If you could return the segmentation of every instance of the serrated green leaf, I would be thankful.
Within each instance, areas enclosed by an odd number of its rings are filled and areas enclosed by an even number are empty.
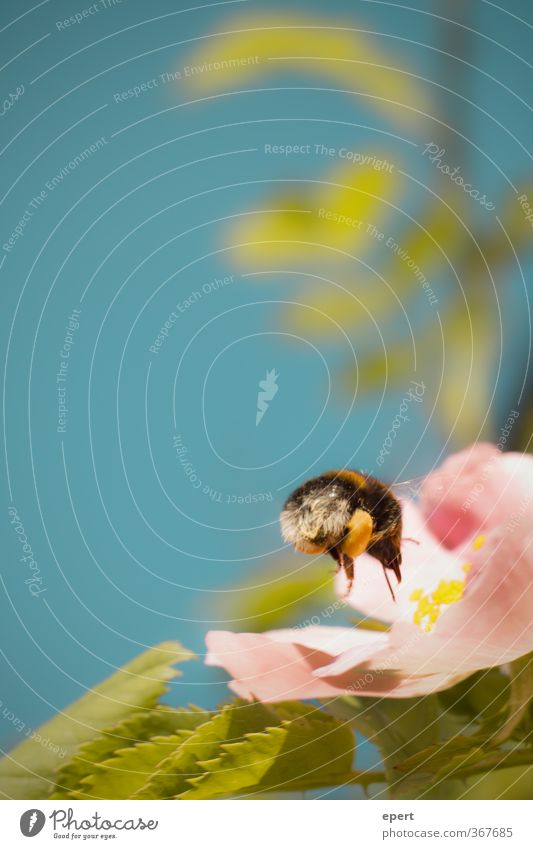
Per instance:
[[[175,797],[190,787],[188,780],[204,773],[204,767],[199,763],[220,755],[222,744],[243,739],[245,734],[279,724],[284,720],[298,718],[318,712],[317,708],[304,702],[290,701],[275,705],[265,705],[261,703],[235,699],[231,704],[222,706],[220,713],[207,722],[197,728],[194,734],[183,740],[181,744],[164,763],[160,764],[157,772],[135,793],[135,798],[167,799]]]
[[[276,790],[281,792],[329,786],[344,782],[351,773],[355,744],[355,738],[348,725],[316,710],[301,719],[283,720],[281,725],[268,728],[261,732],[247,733],[242,741],[221,745],[222,753],[216,758],[200,763],[206,773],[196,778],[189,779],[190,789],[179,795],[180,799],[206,799],[243,794],[255,794]]]
[[[55,752],[48,746],[43,746],[35,739],[26,740],[0,761],[0,794],[6,798],[23,799],[43,799],[48,797],[55,784],[55,772],[65,764],[60,751],[65,750],[69,759],[76,753],[80,746],[100,736],[103,729],[113,727],[140,710],[154,707],[158,698],[166,691],[165,682],[182,673],[173,668],[172,664],[189,659],[194,656],[177,642],[166,642],[144,652],[107,679],[102,684],[88,692],[64,711],[41,726],[38,732],[59,750]]]
[[[222,707],[220,713],[201,725],[190,735],[182,740],[177,748],[135,794],[135,798],[152,799],[168,799],[177,796],[189,787],[188,780],[203,773],[204,769],[199,762],[218,756],[222,744],[241,739],[247,733],[264,729],[268,725],[276,724],[282,722],[273,706],[268,706],[258,702],[248,702],[236,700],[232,703]]]
[[[59,799],[73,799],[90,798],[87,794],[87,784],[82,785],[82,781],[95,773],[96,769],[104,762],[110,759],[118,753],[138,743],[145,742],[156,736],[172,735],[179,730],[192,729],[209,719],[210,713],[193,706],[189,709],[158,706],[157,708],[136,714],[116,727],[105,731],[102,736],[91,742],[81,746],[74,758],[59,771],[56,778],[56,788],[50,798]]]
[[[186,740],[191,736],[192,732],[184,730],[169,736],[155,737],[151,740],[123,749],[119,749],[114,757],[95,767],[92,774],[81,780],[81,784],[85,789],[85,798],[112,799],[130,799],[159,769],[161,764]]]

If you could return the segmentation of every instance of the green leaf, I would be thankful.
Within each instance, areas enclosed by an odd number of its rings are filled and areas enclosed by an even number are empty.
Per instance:
[[[457,736],[444,742],[421,749],[404,760],[396,764],[395,769],[400,773],[405,774],[417,772],[423,774],[427,777],[436,774],[449,763],[450,759],[457,756],[468,757],[472,756],[474,752],[480,751],[480,747],[474,744],[471,737],[463,736]]]
[[[487,752],[480,749],[477,753],[472,752],[467,755],[453,757],[447,766],[443,767],[437,774],[433,780],[433,785],[444,779],[455,778],[464,778],[479,774],[501,769],[507,769],[518,766],[533,765],[533,750],[517,748],[511,751],[501,750]]]
[[[242,791],[251,794],[262,794],[277,787],[293,791],[349,783],[358,783],[365,787],[384,778],[383,773],[355,772],[352,768],[355,739],[349,725],[326,714],[313,705],[296,701],[270,705],[236,699],[213,717],[197,708],[187,711],[162,708],[136,714],[78,750],[76,756],[60,772],[57,779],[67,790],[57,787],[53,798],[98,799],[133,799],[216,798]]]
[[[505,720],[510,690],[510,679],[498,667],[477,672],[453,687],[439,693],[437,697],[446,712],[442,718],[450,735],[456,736],[470,732],[475,733],[480,743],[486,742],[502,725]],[[453,717],[457,718],[454,726]]]
[[[225,707],[218,714],[198,727],[193,733],[183,738],[179,745],[166,761],[160,764],[157,770],[135,793],[135,798],[166,799],[176,797],[190,787],[188,780],[204,773],[204,768],[200,762],[218,756],[222,745],[243,738],[246,733],[263,730],[267,726],[282,722],[274,708],[258,702],[248,702],[236,700]],[[302,706],[303,711],[307,711],[308,706]]]
[[[245,793],[245,795],[275,791],[283,792],[336,785],[355,778],[351,770],[354,753],[355,738],[348,725],[316,710],[302,718],[282,721],[280,725],[267,728],[263,731],[246,734],[242,741],[221,745],[222,753],[216,758],[200,763],[206,773],[188,781],[192,788],[179,795],[179,799],[208,799]]]
[[[462,778],[496,769],[504,769],[533,763],[533,749],[517,748],[510,750],[488,749],[474,743],[472,737],[457,736],[441,744],[432,746],[418,752],[394,768],[403,775],[411,775],[414,783],[427,787],[452,778]]]
[[[167,642],[146,651],[119,670],[97,687],[88,692],[64,711],[47,722],[39,730],[40,737],[48,739],[47,746],[41,745],[36,738],[26,740],[0,761],[0,793],[4,798],[25,799],[46,799],[55,785],[55,772],[64,765],[60,750],[65,750],[70,759],[82,745],[100,736],[103,730],[115,726],[140,710],[154,707],[157,700],[166,690],[165,683],[180,673],[171,666],[177,662],[190,659],[193,655],[176,642]],[[57,747],[57,751],[53,751],[51,746]]]
[[[492,668],[477,672],[450,688],[438,693],[438,699],[446,710],[465,718],[470,723],[492,722],[505,711],[509,693],[509,678],[501,672],[500,668]]]
[[[192,733],[184,730],[169,736],[157,736],[150,740],[116,752],[116,756],[94,767],[93,772],[80,782],[85,789],[83,798],[114,799],[131,799],[158,770],[161,765]]]
[[[170,736],[156,737],[151,740],[126,749],[118,750],[115,757],[105,761],[94,770],[92,774],[82,780],[85,790],[85,798],[116,799],[130,799],[158,770],[160,765],[189,736],[189,732],[183,731]]]
[[[412,788],[400,778],[395,766],[423,749],[436,743],[439,737],[441,709],[435,695],[420,698],[402,699],[342,697],[323,703],[327,712],[345,720],[377,746],[381,753],[386,779],[389,784],[389,791],[392,798],[414,798]]]
[[[463,718],[466,724],[462,731],[472,731],[480,744],[493,746],[511,737],[520,738],[527,734],[528,729],[525,722],[533,695],[533,655],[529,654],[510,663],[510,676],[506,675],[498,668],[481,670],[453,687],[438,694],[439,700],[448,713],[452,713]]]
[[[490,742],[494,743],[500,743],[508,739],[519,727],[526,716],[533,697],[533,653],[528,654],[511,662],[510,667],[511,671],[510,692],[507,718],[504,724]]]
[[[436,798],[432,788],[440,789],[442,798],[456,797],[459,788],[454,787],[453,783],[444,787],[444,782],[459,777],[455,770],[449,770],[450,763],[456,766],[463,764],[472,766],[480,757],[480,748],[473,743],[472,738],[458,735],[442,744],[436,744],[420,750],[403,761],[395,765],[396,780],[402,789],[403,798]]]
[[[165,706],[159,706],[153,710],[139,713],[112,729],[106,730],[102,736],[80,747],[73,759],[58,772],[56,780],[56,788],[50,798],[61,799],[73,799],[88,798],[86,779],[97,771],[103,763],[138,743],[145,742],[157,736],[171,735],[178,731],[193,728],[209,719],[210,713],[193,706],[188,710],[181,708],[169,708]]]
[[[325,733],[330,733],[331,718],[326,716],[313,705],[299,702],[287,702],[273,706],[235,699],[231,704],[223,706],[220,712],[206,721],[198,722],[193,730],[181,730],[172,736],[158,737],[115,752],[115,756],[94,766],[90,775],[80,781],[86,796],[100,798],[168,799],[177,797],[189,790],[194,779],[203,776],[225,752],[226,746],[245,740],[250,733],[262,732],[273,727],[311,721]],[[356,774],[343,768],[344,780],[354,782]],[[353,734],[345,729],[345,733],[353,746]],[[361,783],[371,778],[365,775]]]
[[[384,760],[385,772],[390,774],[394,765],[420,750],[438,741],[440,710],[435,696],[427,696],[422,698],[400,699],[365,697],[360,699],[349,697],[334,700],[328,709],[340,712],[345,718],[349,718],[353,726],[378,746]]]
[[[531,779],[532,771],[531,766],[517,766],[509,768],[502,768],[468,777],[462,780],[461,800],[485,800],[489,799],[508,800],[531,800]]]

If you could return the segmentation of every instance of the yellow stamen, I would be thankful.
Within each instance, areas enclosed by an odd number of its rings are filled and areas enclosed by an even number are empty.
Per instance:
[[[426,616],[433,607],[433,605],[428,596],[423,596],[419,601],[418,606],[418,610],[422,616]]]
[[[440,581],[439,585],[436,591],[433,592],[432,599],[435,604],[449,604],[459,600],[462,597],[464,588],[464,581],[452,580],[450,581]]]
[[[475,550],[478,550],[484,545],[485,541],[485,536],[483,535],[479,535],[474,541],[472,544],[472,548]]]
[[[422,588],[414,590],[409,599],[418,602],[413,615],[413,620],[414,624],[422,626],[426,632],[430,632],[439,618],[441,613],[441,607],[458,601],[462,598],[465,586],[465,581],[457,580],[441,580],[437,588],[430,594],[424,594]]]
[[[464,563],[462,567],[463,572],[467,573],[471,571],[472,567],[472,564],[470,563]]]

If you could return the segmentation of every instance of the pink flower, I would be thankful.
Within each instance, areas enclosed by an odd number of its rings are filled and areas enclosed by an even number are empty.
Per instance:
[[[379,564],[366,554],[357,559],[355,584],[346,602],[361,613],[391,623],[390,631],[380,632],[344,627],[312,626],[259,633],[208,632],[206,664],[224,667],[232,677],[229,687],[241,697],[272,701],[353,694],[410,697],[445,689],[479,669],[504,664],[533,650],[533,457],[513,453],[503,454],[493,446],[481,443],[454,455],[424,481],[419,504],[404,502],[403,582],[395,589],[397,602],[392,602]],[[335,586],[341,598],[346,585],[344,574],[338,573]]]

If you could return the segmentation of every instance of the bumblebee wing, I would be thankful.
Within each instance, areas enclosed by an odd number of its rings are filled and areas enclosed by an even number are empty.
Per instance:
[[[421,476],[402,481],[395,481],[388,484],[390,488],[397,498],[405,500],[410,500],[418,498],[421,489],[428,475],[421,475]]]

